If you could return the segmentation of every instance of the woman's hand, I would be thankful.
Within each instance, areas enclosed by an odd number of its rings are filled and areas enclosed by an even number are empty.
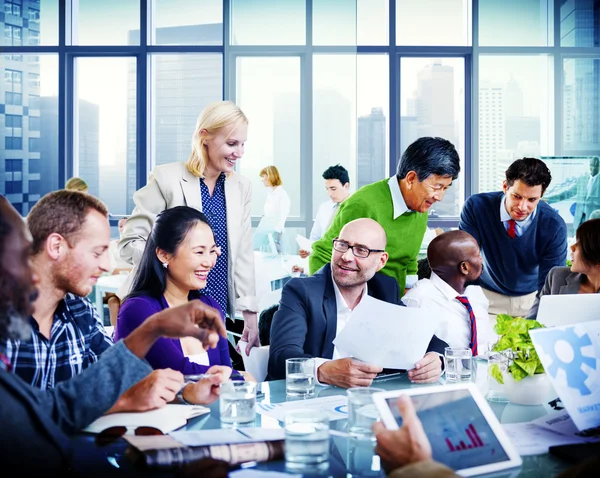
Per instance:
[[[232,371],[231,367],[215,365],[209,368],[206,372],[212,376],[187,385],[186,386],[183,391],[183,397],[187,402],[197,404],[209,404],[215,401],[219,396],[220,388],[220,384],[230,379]]]

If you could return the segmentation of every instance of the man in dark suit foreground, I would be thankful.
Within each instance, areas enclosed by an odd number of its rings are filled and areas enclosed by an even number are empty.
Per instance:
[[[285,379],[285,360],[289,358],[316,357],[316,377],[319,383],[333,385],[345,388],[370,385],[377,374],[382,371],[381,367],[356,360],[334,347],[333,340],[350,319],[352,312],[358,307],[365,293],[379,300],[401,305],[398,284],[394,279],[379,273],[387,261],[385,230],[373,219],[361,218],[350,222],[343,227],[338,238],[334,239],[331,263],[324,266],[311,277],[290,280],[283,288],[279,309],[273,318],[268,369],[268,379]],[[441,356],[447,344],[434,336],[429,344],[428,351],[409,373],[409,377],[413,383],[437,382],[442,370]]]

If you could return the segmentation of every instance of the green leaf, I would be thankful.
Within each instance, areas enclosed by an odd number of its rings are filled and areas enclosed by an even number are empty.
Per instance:
[[[490,368],[489,369],[489,373],[498,383],[503,384],[504,384],[502,373],[498,365],[499,364],[492,364]]]
[[[511,373],[515,381],[519,381],[528,376],[527,372],[521,368],[518,364],[514,363],[510,366],[509,365],[509,370]]]
[[[520,367],[522,369],[530,376],[534,375],[535,371],[537,367],[537,361],[533,360],[525,360],[515,359],[514,363]]]

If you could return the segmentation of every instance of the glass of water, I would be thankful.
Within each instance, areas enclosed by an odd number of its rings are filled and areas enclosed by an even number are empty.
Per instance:
[[[471,348],[466,347],[445,347],[445,373],[447,382],[457,382],[470,381],[472,377],[472,369],[473,361]]]
[[[315,387],[315,362],[313,358],[291,358],[286,360],[286,391],[287,395],[297,397],[308,397],[314,395]]]
[[[380,418],[376,407],[373,402],[372,397],[373,393],[385,391],[379,388],[365,387],[356,387],[347,390],[348,406],[348,432],[354,436],[369,438],[375,439],[372,429],[372,425]]]
[[[300,473],[319,473],[329,468],[329,417],[326,412],[316,410],[300,409],[291,411],[285,416],[285,450],[286,468],[290,471]]]
[[[487,376],[488,390],[485,397],[488,401],[495,402],[509,402],[508,398],[504,390],[504,385],[499,383],[490,373],[490,369],[494,364],[498,366],[499,371],[503,374],[507,371],[509,362],[509,360],[507,356],[500,352],[490,350],[488,353],[488,374]]]
[[[256,400],[256,383],[243,381],[227,381],[220,384],[220,396],[219,400],[220,410],[220,420],[225,423],[230,424],[246,424],[254,421],[256,414],[255,408]]]

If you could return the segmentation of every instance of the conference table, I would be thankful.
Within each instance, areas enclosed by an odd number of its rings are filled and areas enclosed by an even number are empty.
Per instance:
[[[160,471],[141,468],[133,465],[126,453],[127,443],[123,438],[104,448],[94,446],[94,435],[82,433],[75,438],[75,460],[87,469],[92,465],[99,476],[110,476],[123,474],[123,476],[173,476],[173,471]],[[330,442],[330,454],[329,469],[321,475],[305,475],[303,476],[354,477],[384,477],[384,473],[380,468],[379,458],[374,453],[374,442],[332,435]],[[522,467],[484,475],[491,477],[553,477],[568,468],[569,464],[545,452],[545,454],[523,457]],[[496,403],[488,402],[501,423],[525,422],[547,414],[547,409],[543,406],[522,406],[509,403]],[[212,413],[190,419],[185,430],[195,430],[221,428],[219,417],[219,403],[215,402],[209,406]],[[260,383],[261,400],[270,403],[286,402],[285,380]],[[400,376],[376,379],[373,386],[389,390],[431,386],[411,384],[406,374]],[[281,460],[255,464],[252,469],[285,473],[285,462]],[[487,363],[478,360],[474,381],[480,389],[485,388],[487,379]],[[266,428],[281,428],[281,423],[271,417],[257,414],[254,426]],[[337,387],[317,387],[314,398],[345,394],[345,390]],[[345,431],[346,424],[344,419],[331,422],[331,429]],[[437,385],[444,382],[443,377]]]

